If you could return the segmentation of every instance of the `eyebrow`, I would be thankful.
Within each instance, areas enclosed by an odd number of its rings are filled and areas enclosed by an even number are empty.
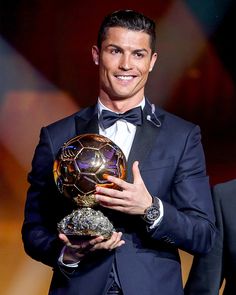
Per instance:
[[[112,47],[120,50],[123,51],[123,48],[117,45],[113,44],[110,44],[105,47],[107,48]],[[131,52],[137,53],[140,52],[144,52],[148,53],[148,50],[144,48],[139,48],[141,49],[135,49]]]

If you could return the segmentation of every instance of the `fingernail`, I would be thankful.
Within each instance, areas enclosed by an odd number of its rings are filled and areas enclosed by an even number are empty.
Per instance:
[[[104,179],[108,180],[109,174],[104,173],[103,176]]]
[[[96,191],[99,191],[99,186],[97,184],[95,187]]]

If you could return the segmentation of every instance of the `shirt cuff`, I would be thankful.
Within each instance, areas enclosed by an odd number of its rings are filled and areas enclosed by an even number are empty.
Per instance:
[[[158,227],[162,220],[164,215],[164,209],[163,204],[161,200],[159,199],[160,198],[154,197],[158,199],[159,205],[160,215],[149,228],[152,229],[156,229],[154,228]]]
[[[80,261],[73,263],[68,263],[68,264],[63,262],[63,259],[66,246],[64,246],[58,259],[59,264],[63,266],[69,267],[70,268],[74,268],[78,267],[78,266],[80,262]]]

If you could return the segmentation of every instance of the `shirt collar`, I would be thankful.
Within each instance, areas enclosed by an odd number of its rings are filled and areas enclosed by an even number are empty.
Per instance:
[[[112,110],[107,107],[103,104],[102,103],[99,97],[97,103],[98,113],[98,117],[99,117],[102,111],[102,110],[106,110],[114,112]],[[133,107],[136,107],[141,106],[142,110],[145,106],[145,96],[140,103],[137,105]]]

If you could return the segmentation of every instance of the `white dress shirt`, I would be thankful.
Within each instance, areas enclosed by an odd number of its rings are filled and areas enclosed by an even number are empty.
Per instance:
[[[103,129],[99,124],[99,134],[105,136],[111,140],[119,147],[120,147],[124,154],[127,161],[134,138],[136,130],[137,127],[131,123],[128,122],[122,119],[117,121],[113,125],[106,129]],[[105,110],[112,111],[112,110],[103,105],[99,98],[98,101],[98,118],[103,110]],[[140,104],[139,104],[135,107],[141,106],[142,110],[144,108],[145,104],[145,100],[144,97]]]

